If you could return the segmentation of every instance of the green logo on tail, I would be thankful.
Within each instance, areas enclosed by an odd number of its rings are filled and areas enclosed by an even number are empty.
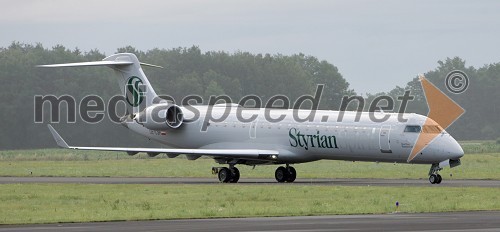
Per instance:
[[[143,82],[139,77],[135,76],[131,76],[128,80],[126,86],[128,93],[126,93],[126,99],[129,105],[133,107],[135,107],[139,106],[142,102],[144,98],[144,89],[140,87],[143,85]]]

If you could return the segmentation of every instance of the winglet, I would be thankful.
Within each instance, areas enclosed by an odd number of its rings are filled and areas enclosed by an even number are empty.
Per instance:
[[[66,148],[70,148],[66,142],[64,140],[53,127],[49,124],[48,123],[48,127],[56,142],[59,147]]]

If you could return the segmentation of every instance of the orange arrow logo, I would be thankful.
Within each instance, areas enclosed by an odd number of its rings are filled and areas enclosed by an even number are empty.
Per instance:
[[[427,118],[422,127],[422,131],[419,136],[408,158],[407,162],[411,162],[433,139],[437,137],[440,133],[425,133],[430,128],[434,129],[438,128],[440,132],[447,128],[463,114],[465,110],[430,82],[422,75],[418,75],[424,91],[429,110]]]

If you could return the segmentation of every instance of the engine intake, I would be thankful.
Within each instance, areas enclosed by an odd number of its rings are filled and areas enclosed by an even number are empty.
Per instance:
[[[178,128],[182,125],[184,118],[181,108],[173,104],[166,103],[164,104],[153,105],[148,107],[137,115],[135,119],[138,123],[149,129],[154,130],[160,130],[174,129]]]

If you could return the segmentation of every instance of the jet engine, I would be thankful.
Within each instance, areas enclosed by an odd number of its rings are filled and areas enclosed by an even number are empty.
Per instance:
[[[148,107],[144,110],[136,115],[135,119],[138,123],[151,130],[158,130],[160,131],[170,129],[174,129],[178,128],[182,125],[184,118],[183,113],[180,107],[176,105],[168,103],[152,105]]]

